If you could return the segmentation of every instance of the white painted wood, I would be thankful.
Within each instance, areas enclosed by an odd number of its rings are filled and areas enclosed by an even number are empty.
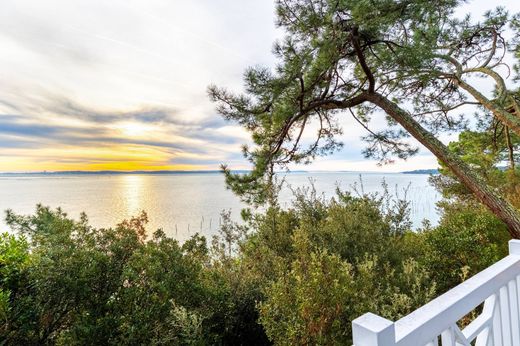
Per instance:
[[[353,339],[354,345],[365,346],[395,346],[395,335],[394,324],[393,322],[371,313],[368,313],[352,321],[352,325]]]
[[[473,340],[482,333],[483,330],[490,327],[491,323],[493,317],[492,312],[486,313],[485,311],[473,321],[463,330],[463,334],[465,338],[469,340]]]
[[[473,342],[477,346],[520,346],[520,240],[510,240],[509,245],[510,254],[508,256],[400,320],[393,322],[373,314],[366,314],[353,321],[353,340],[355,346],[416,346],[420,345],[431,346],[470,346]],[[462,331],[456,326],[459,320],[477,308],[484,301],[483,312]]]
[[[464,335],[460,330],[456,324],[452,327],[455,337],[456,345],[469,346],[471,346],[470,342]]]
[[[516,278],[508,283],[509,303],[510,321],[511,323],[512,345],[520,345],[520,329],[519,320],[520,316],[519,312],[518,301],[517,289]]]
[[[451,327],[442,332],[441,337],[441,341],[443,346],[456,346],[455,341],[455,336]]]
[[[509,241],[509,254],[512,255],[520,255],[520,240],[515,239]]]
[[[502,333],[502,340],[503,346],[512,346],[511,331],[511,326],[509,308],[509,299],[507,287],[506,285],[499,290],[500,304],[501,327]]]
[[[488,327],[486,327],[478,336],[476,340],[475,346],[491,346],[492,344],[492,342],[490,334],[490,328]]]
[[[520,272],[520,256],[508,256],[490,267],[408,315],[395,323],[396,342],[400,345],[419,345],[424,344],[430,340],[432,335],[439,335],[455,321],[459,320],[475,308],[491,295],[496,292],[507,282],[511,279],[516,277]]]
[[[495,293],[495,303],[493,315],[492,329],[493,339],[493,344],[497,346],[502,346],[502,340],[501,323],[500,302],[499,304],[500,298],[497,293],[496,295]]]
[[[482,314],[478,317],[464,329],[464,334],[468,340],[473,340],[476,336],[476,346],[486,346],[493,345],[493,341],[492,326],[494,316],[496,301],[496,295],[494,294],[485,300],[483,309]]]
[[[438,340],[439,339],[435,338],[433,339],[424,346],[439,346]]]

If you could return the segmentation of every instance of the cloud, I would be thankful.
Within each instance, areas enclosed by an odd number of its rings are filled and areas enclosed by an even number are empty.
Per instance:
[[[0,134],[0,146],[4,151],[1,155],[8,155],[7,149],[18,148],[32,149],[38,147],[39,143],[35,141],[29,140],[15,136],[9,135],[4,135]]]
[[[11,123],[7,121],[3,121],[2,125],[0,127],[0,133],[7,134],[23,136],[32,137],[42,137],[47,138],[55,135],[63,130],[57,127],[40,124],[25,124]]]
[[[181,123],[182,121],[175,122],[175,110],[164,108],[157,108],[141,109],[136,111],[120,112],[116,112],[100,111],[82,106],[68,99],[62,98],[57,98],[55,99],[50,99],[47,111],[68,117],[95,123],[111,123],[123,120],[130,120],[147,123],[165,122],[170,124]]]
[[[17,99],[21,106],[13,103],[11,109],[25,110],[29,113],[11,114],[0,114],[0,145],[3,149],[1,157],[23,157],[40,163],[50,161],[64,166],[82,163],[87,166],[102,163],[131,161],[136,165],[140,163],[147,167],[152,162],[175,169],[176,165],[213,168],[229,159],[235,159],[244,137],[233,132],[242,131],[239,127],[231,127],[216,114],[206,118],[191,119],[182,116],[174,109],[163,107],[150,107],[134,110],[122,111],[100,110],[81,105],[77,102],[63,97],[47,96],[44,103],[38,99]],[[6,160],[0,160],[0,171],[3,171],[2,164]],[[133,157],[140,152],[138,161]]]
[[[3,0],[0,15],[0,77],[0,171],[21,170],[79,169],[146,167],[171,169],[191,167],[216,169],[221,162],[229,162],[239,169],[247,166],[240,153],[240,145],[249,141],[249,135],[235,124],[227,123],[217,115],[206,95],[207,84],[218,84],[239,92],[242,87],[242,73],[248,65],[274,66],[276,62],[271,52],[272,43],[282,34],[274,25],[274,2],[262,0],[241,1],[231,0],[166,1],[162,0],[76,0]],[[341,152],[306,169],[335,166],[337,162],[354,161],[362,169],[375,163],[361,159],[360,131],[347,120],[341,120],[346,130],[341,139],[346,145]],[[474,13],[491,6],[485,0],[471,2]],[[507,8],[518,9],[520,3],[509,0]],[[375,125],[383,126],[384,122],[376,120]]]

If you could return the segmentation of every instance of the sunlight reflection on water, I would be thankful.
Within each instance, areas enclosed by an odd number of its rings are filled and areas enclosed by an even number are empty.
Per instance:
[[[0,210],[12,209],[19,213],[32,213],[37,203],[56,207],[60,206],[73,217],[77,218],[82,211],[86,212],[92,224],[98,227],[110,227],[124,219],[136,215],[143,209],[147,212],[150,220],[149,231],[162,227],[167,234],[183,241],[198,231],[207,236],[214,234],[220,222],[220,212],[224,209],[231,209],[233,218],[238,220],[240,211],[244,206],[232,192],[226,189],[223,176],[216,174],[131,175],[23,176],[0,176]],[[410,202],[412,220],[416,227],[420,226],[422,219],[427,218],[434,224],[438,221],[435,204],[439,199],[439,194],[427,183],[428,175],[384,174],[363,173],[362,178],[365,192],[381,191],[381,183],[385,179],[392,194],[398,193],[403,198],[405,188],[410,184],[407,195]],[[292,187],[309,186],[309,179],[313,180],[317,191],[328,197],[333,197],[336,186],[346,190],[352,190],[352,186],[359,182],[359,173],[293,173],[288,175],[286,180]],[[281,203],[283,207],[291,206],[292,192],[286,187],[281,193]],[[6,225],[2,219],[0,229],[5,229]]]

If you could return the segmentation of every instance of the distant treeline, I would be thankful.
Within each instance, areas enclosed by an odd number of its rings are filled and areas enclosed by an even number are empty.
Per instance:
[[[120,175],[135,174],[158,175],[176,175],[199,174],[219,174],[223,172],[220,170],[170,170],[148,171],[144,170],[122,171],[105,170],[101,171],[88,171],[77,170],[73,171],[51,171],[29,172],[0,172],[0,176],[31,176],[54,175]],[[277,172],[277,174],[306,173],[312,174],[313,173],[341,173],[352,174],[375,173],[385,174],[386,172],[356,171],[315,171],[293,170],[291,171]],[[437,174],[440,172],[436,169],[423,169],[419,170],[399,172],[403,174]],[[251,170],[232,170],[233,173],[242,174],[249,173]]]
[[[110,170],[98,171],[84,171],[79,170],[75,171],[55,171],[49,172],[45,171],[39,172],[23,172],[19,173],[13,172],[8,172],[0,173],[0,177],[2,175],[8,176],[13,175],[19,176],[22,175],[115,175],[138,174],[161,175],[173,175],[196,174],[217,174],[222,172],[219,170],[184,170],[180,171],[174,170],[147,171],[145,170],[123,171],[114,171]],[[246,170],[235,170],[234,173],[244,173],[249,172]]]
[[[418,170],[406,171],[400,173],[407,174],[439,174],[439,170],[437,169],[420,169]]]

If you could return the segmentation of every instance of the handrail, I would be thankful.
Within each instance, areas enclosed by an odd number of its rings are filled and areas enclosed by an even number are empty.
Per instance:
[[[442,345],[469,345],[474,340],[478,340],[476,345],[483,346],[489,345],[500,346],[520,346],[520,340],[520,289],[520,240],[510,240],[509,245],[509,255],[471,278],[408,315],[397,321],[393,322],[376,315],[369,313],[362,316],[352,322],[354,346],[406,346],[439,345],[439,337]],[[462,331],[457,325],[458,321],[484,302],[483,313]]]

